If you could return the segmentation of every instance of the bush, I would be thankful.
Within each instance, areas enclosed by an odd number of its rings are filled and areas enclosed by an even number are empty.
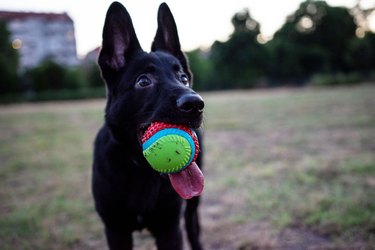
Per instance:
[[[35,92],[50,90],[76,89],[80,89],[89,87],[91,86],[96,87],[99,85],[90,85],[88,81],[92,79],[91,75],[96,73],[95,71],[89,75],[85,74],[81,68],[67,68],[60,65],[55,62],[50,60],[45,60],[47,61],[42,62],[39,66],[29,70],[25,73],[25,77],[31,82],[30,87]]]
[[[11,40],[10,33],[7,28],[6,22],[0,19],[0,96],[10,95],[14,95],[16,92],[20,92],[22,89],[21,82],[17,74],[17,70],[19,58],[18,51],[12,48],[10,38]]]
[[[28,95],[17,93],[0,95],[0,103],[4,104],[5,103],[31,102],[58,100],[73,100],[95,98],[104,98],[106,94],[106,91],[103,85],[103,87],[92,88],[76,89],[47,90],[34,93]]]
[[[40,64],[40,65],[25,72],[23,76],[23,82],[26,88],[24,92],[4,94],[0,95],[0,103],[4,103],[30,101],[65,100],[105,97],[105,88],[96,65],[86,71],[79,67],[73,68],[67,68],[58,64],[51,60],[46,60]]]
[[[209,90],[213,88],[211,79],[212,75],[212,70],[211,63],[208,58],[208,53],[199,49],[197,49],[187,53],[188,58],[190,63],[191,70],[193,74],[193,88],[196,90]]]
[[[70,89],[82,89],[87,87],[88,85],[87,79],[86,78],[81,69],[77,68],[73,68],[75,69],[70,69],[66,70],[65,75],[65,80],[64,87]]]
[[[363,75],[359,73],[351,73],[343,74],[345,73],[327,74],[315,74],[311,79],[311,81],[312,85],[319,86],[334,86],[338,85],[351,84],[358,83],[364,80]]]
[[[29,70],[25,73],[26,78],[29,78],[31,83],[31,89],[36,92],[41,91],[54,89],[55,90],[64,88],[66,83],[66,72],[65,68],[55,62],[50,60],[43,61],[38,67],[33,68]]]
[[[49,90],[37,92],[36,94],[32,96],[27,99],[29,101],[38,101],[59,100],[70,100],[79,99],[96,98],[100,98],[105,97],[105,90],[104,85],[103,87],[97,88],[93,88],[71,89],[63,89],[55,91],[56,90]]]
[[[86,68],[88,69],[85,69],[85,76],[87,80],[88,84],[89,87],[93,87],[95,88],[104,86],[104,82],[102,78],[101,79],[101,74],[98,65],[95,63],[93,63]]]

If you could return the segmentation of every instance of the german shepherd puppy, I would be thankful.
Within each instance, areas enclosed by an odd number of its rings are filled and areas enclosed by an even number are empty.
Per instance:
[[[199,134],[203,114],[204,102],[200,96],[192,90],[192,76],[186,59],[181,49],[175,21],[166,3],[160,5],[158,13],[158,27],[150,53],[144,52],[140,46],[130,17],[126,9],[119,2],[114,2],[108,9],[104,26],[102,46],[98,61],[107,89],[107,99],[104,124],[98,133],[95,142],[92,184],[92,188],[96,209],[104,224],[107,241],[110,249],[132,249],[132,231],[147,228],[155,238],[158,249],[178,250],[183,248],[180,217],[184,207],[186,232],[192,249],[202,249],[199,238],[200,228],[197,210],[199,203],[199,195],[203,187],[203,176],[198,166],[202,162],[199,154],[197,161],[178,174],[161,174],[152,169],[142,154],[141,138],[149,125],[156,121],[189,126]],[[186,206],[183,206],[183,199],[187,199]]]

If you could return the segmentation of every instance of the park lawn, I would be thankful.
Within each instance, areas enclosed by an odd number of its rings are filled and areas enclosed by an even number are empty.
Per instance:
[[[208,94],[205,99],[207,103],[207,138],[206,149],[208,156],[206,162],[209,181],[206,190],[212,203],[225,201],[229,205],[224,209],[212,212],[215,218],[220,217],[219,213],[229,215],[223,224],[237,223],[244,224],[257,221],[271,221],[273,226],[277,228],[276,234],[288,227],[304,230],[308,229],[309,233],[321,236],[317,245],[321,249],[340,247],[347,249],[375,246],[375,176],[375,85],[326,89],[324,88],[266,90],[253,92],[239,91]],[[282,246],[286,249],[297,246],[297,249],[305,249],[306,245],[290,245],[278,236],[269,236],[270,245],[257,241],[258,233],[255,238],[238,246],[274,248]],[[303,233],[296,237],[304,237]]]
[[[204,243],[208,249],[232,249],[258,247],[290,246],[280,234],[290,228],[315,235],[317,246],[354,246],[369,247],[375,243],[375,109],[375,87],[372,83],[355,86],[332,88],[313,88],[215,92],[202,94],[206,102],[204,127],[205,133],[205,159],[204,170],[206,182],[201,209]],[[92,156],[92,143],[96,132],[103,122],[104,100],[89,101],[57,102],[0,106],[0,244],[2,249],[103,249],[105,245],[101,223],[94,210],[90,188],[90,176]],[[149,237],[140,235],[136,240],[136,246],[140,249],[151,241]],[[266,225],[267,237],[259,240],[257,228],[250,225]]]

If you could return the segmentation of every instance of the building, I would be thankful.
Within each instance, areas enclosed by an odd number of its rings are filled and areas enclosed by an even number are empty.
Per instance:
[[[96,48],[88,52],[84,58],[83,57],[82,64],[85,66],[91,66],[92,64],[96,64],[98,60],[99,52],[100,54],[101,47],[96,47]]]
[[[6,20],[8,29],[11,33],[12,45],[13,48],[19,50],[20,58],[20,69],[22,70],[35,67],[41,62],[46,59],[51,59],[60,64],[66,66],[74,66],[78,64],[78,60],[76,50],[76,45],[74,28],[74,24],[71,18],[65,13],[58,14],[56,13],[44,13],[22,12],[16,12],[0,11],[0,19]]]

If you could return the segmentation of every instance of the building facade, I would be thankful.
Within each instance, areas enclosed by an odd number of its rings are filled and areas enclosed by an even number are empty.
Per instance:
[[[22,70],[38,66],[43,60],[50,59],[64,66],[74,66],[78,64],[74,26],[73,20],[65,13],[60,14],[52,13],[13,12],[4,11],[0,11],[0,19],[5,20],[7,24],[8,29],[11,33],[12,47],[19,51],[20,59],[20,69]]]

